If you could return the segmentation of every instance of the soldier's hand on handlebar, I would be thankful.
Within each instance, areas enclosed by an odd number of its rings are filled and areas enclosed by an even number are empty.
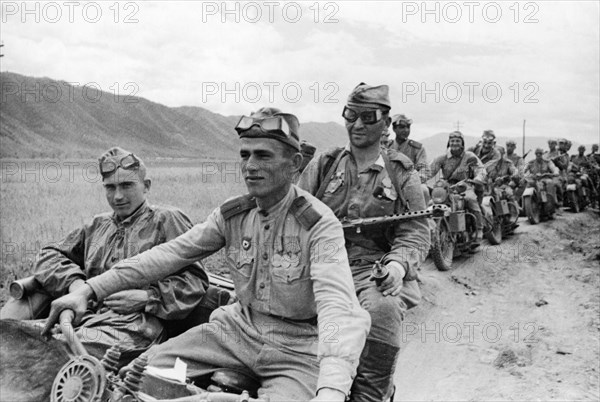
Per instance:
[[[397,296],[400,292],[403,285],[403,279],[406,274],[404,266],[400,262],[392,261],[385,264],[389,271],[388,277],[378,286],[378,290],[382,292],[384,296]]]
[[[51,305],[50,313],[42,332],[42,335],[47,337],[51,335],[51,331],[55,324],[59,322],[59,317],[64,310],[72,310],[76,316],[73,320],[73,325],[77,325],[81,320],[87,309],[88,300],[93,293],[89,285],[83,285],[72,293],[70,293],[53,301]]]

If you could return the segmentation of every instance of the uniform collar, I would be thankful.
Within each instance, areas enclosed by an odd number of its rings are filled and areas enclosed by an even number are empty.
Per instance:
[[[280,201],[269,208],[265,209],[258,208],[258,213],[263,217],[275,217],[279,216],[289,209],[290,206],[295,197],[295,192],[294,185],[291,185],[288,192]]]
[[[385,166],[384,160],[381,153],[386,151],[380,150],[379,156],[377,160],[366,169],[369,170],[375,170],[379,172],[382,171]],[[343,152],[350,154],[352,154],[351,152],[350,143],[347,143],[345,147]]]
[[[125,225],[129,225],[150,210],[150,206],[149,206],[147,201],[144,201],[131,215],[124,219],[119,218],[114,211],[112,217],[114,222],[118,224]]]

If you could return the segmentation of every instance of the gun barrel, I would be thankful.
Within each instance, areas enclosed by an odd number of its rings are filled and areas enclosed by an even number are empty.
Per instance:
[[[362,229],[371,227],[386,226],[399,222],[433,216],[431,210],[421,210],[419,211],[412,211],[401,214],[368,218],[362,218],[342,221],[342,226],[345,233],[350,232],[361,233]]]

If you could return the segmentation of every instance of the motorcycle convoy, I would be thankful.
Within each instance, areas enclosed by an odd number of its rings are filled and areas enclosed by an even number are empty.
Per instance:
[[[547,193],[547,179],[552,178],[551,174],[536,174],[529,177],[501,177],[488,184],[488,188],[481,204],[485,239],[492,245],[498,245],[505,238],[513,234],[518,225],[517,221],[520,215],[525,216],[531,224],[536,224],[544,220],[552,220],[560,203],[571,211],[577,213],[594,204],[600,208],[600,192],[592,188],[594,181],[590,179],[590,175],[597,172],[588,167],[572,166],[566,180],[558,181],[561,185],[557,190],[560,200],[555,200]],[[465,208],[465,193],[469,184],[479,184],[469,180],[450,185],[446,180],[438,180],[431,191],[433,222],[430,255],[437,269],[444,272],[451,268],[453,259],[461,255],[474,253],[478,243],[476,237],[476,217]],[[523,184],[525,188],[521,197],[517,202],[512,191]]]
[[[345,231],[360,231],[371,226],[384,225],[394,222],[425,217],[430,218],[431,238],[430,256],[438,270],[445,271],[451,269],[454,257],[475,253],[479,244],[476,216],[466,208],[466,192],[470,185],[484,189],[480,204],[483,222],[483,235],[491,245],[499,245],[501,241],[514,233],[520,213],[526,216],[531,225],[553,218],[558,204],[548,192],[547,186],[553,174],[535,174],[528,177],[502,176],[484,183],[468,179],[452,184],[445,180],[438,180],[430,190],[430,201],[427,210],[385,217],[342,222]],[[201,383],[180,383],[149,372],[145,369],[147,364],[143,357],[134,360],[131,370],[124,376],[116,366],[120,353],[118,345],[108,350],[103,359],[99,360],[89,355],[75,336],[64,334],[73,352],[72,357],[60,370],[54,381],[50,399],[54,402],[70,402],[107,401],[118,402],[141,401],[258,401],[256,392],[258,385],[256,381],[232,370],[218,371]],[[600,199],[592,200],[591,194],[599,194],[590,187],[593,182],[584,169],[569,172],[563,186],[557,189],[564,206],[577,213],[596,201],[600,207]],[[210,284],[234,295],[233,283],[226,278],[210,274]],[[524,187],[522,194],[517,200],[513,190]],[[68,328],[61,321],[61,329]]]

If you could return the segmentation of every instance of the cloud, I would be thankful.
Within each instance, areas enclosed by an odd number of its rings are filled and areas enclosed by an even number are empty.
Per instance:
[[[134,82],[139,95],[168,106],[197,105],[225,115],[246,113],[270,102],[311,121],[341,121],[340,112],[348,92],[359,82],[390,85],[394,112],[408,113],[415,121],[415,138],[451,129],[455,121],[461,121],[467,133],[477,134],[486,127],[511,135],[520,133],[523,119],[541,135],[571,135],[579,142],[599,141],[599,34],[597,2],[395,2],[381,1],[300,3],[290,2],[156,2],[100,3],[101,17],[93,24],[83,15],[84,2],[76,8],[70,23],[64,3],[56,2],[63,10],[61,21],[53,23],[44,20],[44,3],[38,3],[40,21],[35,23],[34,14],[23,13],[21,2],[3,2],[3,69],[19,73],[83,83],[97,82],[102,89],[127,94],[125,83]],[[482,88],[501,89],[502,95],[495,103]],[[467,3],[475,5],[470,17]],[[463,92],[457,101],[457,88]],[[468,91],[474,88],[472,101]]]

